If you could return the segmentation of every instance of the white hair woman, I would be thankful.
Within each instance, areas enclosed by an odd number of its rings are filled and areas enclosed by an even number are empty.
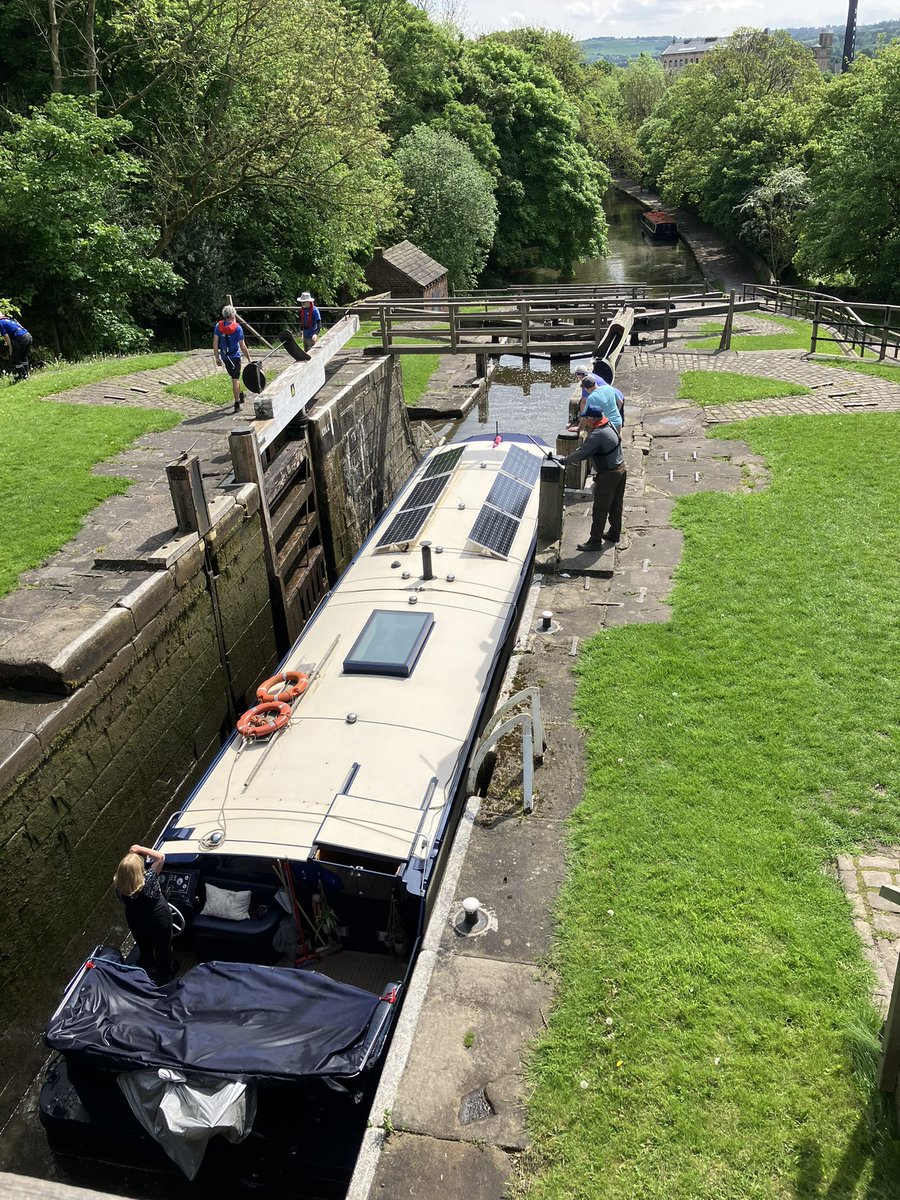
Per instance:
[[[157,984],[163,984],[173,977],[175,969],[172,957],[172,916],[159,882],[166,855],[156,850],[135,844],[121,860],[114,875],[114,881],[118,899],[124,904],[127,923],[138,947],[140,958],[139,964]]]

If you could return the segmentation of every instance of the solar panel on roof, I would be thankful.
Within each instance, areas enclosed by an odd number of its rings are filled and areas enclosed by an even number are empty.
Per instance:
[[[521,518],[532,492],[531,488],[525,484],[501,472],[496,478],[487,497],[487,502],[500,510],[516,517]]]
[[[531,486],[539,477],[541,466],[541,459],[517,446],[513,446],[509,450],[501,467],[501,471]]]
[[[505,558],[508,557],[509,551],[519,526],[519,520],[486,504],[482,507],[469,535],[469,540]]]
[[[437,455],[431,462],[423,475],[423,479],[429,479],[439,475],[451,472],[464,452],[465,446],[459,446]]]
[[[411,541],[420,530],[431,510],[431,504],[420,507],[403,511],[393,518],[385,531],[376,544],[379,547]]]
[[[415,486],[405,502],[401,511],[405,511],[425,505],[434,505],[449,481],[449,473],[429,479],[424,479]]]

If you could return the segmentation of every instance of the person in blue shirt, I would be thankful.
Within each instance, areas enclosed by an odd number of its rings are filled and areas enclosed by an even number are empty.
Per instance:
[[[213,332],[213,350],[216,366],[223,365],[232,382],[234,409],[235,413],[239,410],[245,399],[244,392],[240,389],[242,355],[251,361],[250,355],[245,342],[243,329],[237,322],[236,308],[227,304],[222,311],[222,319],[215,324]]]
[[[316,342],[321,326],[321,315],[319,309],[315,306],[311,292],[305,291],[297,299],[300,306],[300,322],[304,348],[307,352]]]
[[[7,352],[11,358],[15,383],[28,378],[29,372],[28,354],[33,340],[30,332],[12,317],[7,317],[5,313],[0,312],[0,331],[6,343]]]
[[[579,415],[582,422],[586,419],[604,415],[615,430],[620,431],[623,424],[622,408],[624,407],[624,398],[621,392],[610,385],[598,382],[593,375],[587,375],[583,384],[584,400],[582,410]]]

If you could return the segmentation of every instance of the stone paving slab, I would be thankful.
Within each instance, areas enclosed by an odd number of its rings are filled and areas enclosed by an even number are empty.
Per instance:
[[[522,1059],[525,1048],[543,1025],[542,1012],[549,1012],[552,994],[549,982],[542,981],[533,963],[514,963],[457,953],[448,958],[433,976],[417,1029],[417,1033],[393,1109],[393,1124],[408,1131],[463,1141],[476,1139],[505,1149],[524,1149],[528,1143],[524,1125]],[[489,1110],[483,1118],[466,1124],[462,1121],[465,1098],[483,1089]]]
[[[373,1199],[398,1200],[403,1197],[464,1197],[474,1200],[506,1200],[510,1163],[506,1154],[492,1146],[421,1136],[416,1137],[395,1131],[385,1141],[371,1193]],[[429,1180],[424,1191],[416,1191],[413,1181],[417,1179]]]

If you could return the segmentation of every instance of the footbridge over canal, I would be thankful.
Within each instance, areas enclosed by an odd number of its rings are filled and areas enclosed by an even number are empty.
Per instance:
[[[761,307],[757,298],[737,299],[734,292],[727,294],[690,284],[665,287],[639,283],[624,285],[540,285],[477,291],[440,301],[401,299],[382,294],[355,303],[348,309],[321,309],[324,318],[338,320],[351,311],[363,324],[369,343],[363,348],[366,355],[475,355],[480,361],[498,353],[524,357],[545,356],[564,358],[587,354],[603,357],[602,347],[612,325],[624,322],[634,345],[642,331],[661,330],[665,346],[669,331],[681,320],[699,316],[725,316],[728,330],[734,313]],[[240,306],[239,315],[250,330],[257,326],[261,339],[272,336],[294,310]]]

